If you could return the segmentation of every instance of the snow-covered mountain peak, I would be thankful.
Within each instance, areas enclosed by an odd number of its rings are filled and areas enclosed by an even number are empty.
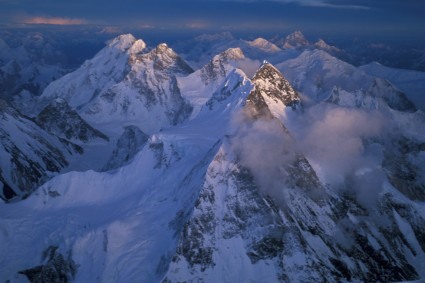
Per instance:
[[[114,48],[123,51],[125,51],[132,47],[135,42],[136,42],[136,38],[131,34],[124,34],[116,37],[110,41],[108,43],[107,47],[110,48]]]
[[[265,79],[273,79],[283,77],[280,71],[270,63],[266,60],[263,60],[262,64],[255,74],[253,78],[254,81],[259,79],[261,77]]]
[[[297,48],[307,46],[309,45],[309,42],[305,37],[301,31],[296,31],[286,36],[286,38],[282,41],[281,46],[282,46],[287,49],[292,48]]]
[[[132,45],[129,50],[129,53],[132,55],[136,55],[143,52],[146,48],[146,44],[143,40],[139,39],[132,44]]]
[[[281,51],[281,49],[279,47],[265,39],[260,37],[252,41],[247,42],[250,46],[258,48],[262,50],[263,51],[272,53]]]
[[[300,107],[301,103],[300,97],[287,80],[283,76],[278,69],[277,69],[271,64],[266,61],[264,61],[262,65],[258,70],[252,80],[255,86],[255,90],[249,95],[248,99],[249,103],[255,103],[258,110],[267,107],[270,111],[272,115],[281,120],[285,118],[286,107],[290,107],[295,110]]]
[[[141,39],[137,39],[131,34],[124,34],[116,37],[110,41],[109,40],[107,47],[104,49],[115,49],[123,53],[128,53],[130,56],[140,54],[146,47],[146,43]]]
[[[322,39],[319,39],[314,45],[319,48],[324,49],[331,47]]]
[[[177,75],[187,75],[193,72],[193,70],[176,52],[165,43],[161,43],[154,49],[148,53],[138,57],[139,61],[144,65],[149,64],[149,61],[152,61],[154,70],[162,71],[170,71]]]
[[[58,97],[64,98],[71,106],[77,108],[90,101],[102,91],[108,88],[112,85],[124,79],[136,57],[145,49],[146,45],[142,40],[136,40],[132,34],[125,34],[117,37],[112,40],[91,59],[86,61],[82,66],[73,72],[66,75],[47,86],[44,91],[39,100],[40,102],[35,112],[39,111],[49,103],[51,99]]]
[[[314,47],[318,49],[323,50],[329,53],[334,54],[338,54],[342,52],[340,49],[334,46],[327,44],[323,39],[319,39],[315,44],[314,42]]]
[[[245,56],[241,48],[237,47],[239,48],[230,48],[219,54],[217,58],[215,56],[214,59],[231,60],[240,60],[245,58]]]
[[[237,62],[245,58],[243,51],[239,48],[230,48],[214,56],[211,61],[199,70],[201,79],[205,85],[209,85],[212,83],[217,87],[231,71],[236,68]]]

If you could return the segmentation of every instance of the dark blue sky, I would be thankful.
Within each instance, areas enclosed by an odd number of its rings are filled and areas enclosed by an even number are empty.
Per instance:
[[[278,0],[272,1],[248,0],[142,0],[0,0],[0,22],[5,23],[89,24],[114,25],[145,29],[171,29],[253,31],[275,32],[299,29],[307,33],[328,34],[335,33],[341,35],[348,34],[353,35],[409,37],[425,38],[425,0]]]

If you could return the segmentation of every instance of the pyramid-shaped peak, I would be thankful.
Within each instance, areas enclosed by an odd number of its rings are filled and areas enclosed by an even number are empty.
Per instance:
[[[282,77],[283,79],[283,76],[279,70],[266,60],[264,60],[259,68],[255,74],[253,78],[253,80],[257,80],[255,79],[263,77],[266,75],[274,74],[273,75],[273,77]]]
[[[290,107],[294,109],[298,108],[301,102],[299,95],[293,88],[290,83],[286,80],[280,71],[267,61],[264,61],[260,68],[256,72],[252,80],[255,86],[255,90],[257,99],[253,99],[253,95],[250,99],[260,101],[259,96],[260,94],[264,99],[268,98],[276,101],[281,101],[286,107]]]
[[[310,44],[308,40],[305,38],[304,34],[300,31],[296,31],[286,36],[286,37],[282,44],[284,48],[297,48],[307,46]]]

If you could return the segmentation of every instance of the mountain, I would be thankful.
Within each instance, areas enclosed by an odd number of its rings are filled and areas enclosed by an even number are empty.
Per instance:
[[[35,120],[42,128],[51,134],[66,139],[75,143],[82,142],[86,143],[97,139],[110,140],[107,136],[92,127],[79,116],[77,112],[70,107],[65,100],[58,98],[54,100],[39,113]]]
[[[423,111],[425,111],[425,101],[422,97],[422,93],[424,88],[425,77],[425,73],[416,71],[399,69],[387,67],[383,65],[376,62],[374,62],[360,67],[358,68],[372,76],[377,77],[388,80],[395,86],[399,89],[406,93],[407,96],[414,102],[417,107]]]
[[[58,97],[65,99],[73,108],[80,107],[98,95],[101,91],[109,88],[115,83],[120,81],[125,77],[125,73],[129,68],[129,63],[130,57],[142,52],[146,45],[142,40],[137,41],[132,35],[122,35],[110,41],[106,47],[96,54],[96,56],[90,60],[87,60],[80,68],[73,72],[68,74],[52,83],[45,89],[40,99],[48,103],[52,99]]]
[[[258,107],[261,105],[267,106],[275,116],[279,116],[279,114],[273,111],[276,107],[281,109],[287,107],[291,107],[293,111],[301,106],[301,101],[298,93],[294,90],[290,84],[277,69],[268,62],[264,62],[252,79],[256,87],[252,95],[248,97],[249,101],[254,100],[254,104]],[[272,106],[273,102],[281,105],[277,106]],[[264,101],[260,103],[260,96]]]
[[[340,49],[337,47],[327,44],[323,39],[319,39],[315,44],[314,42],[314,47],[317,49],[325,51],[330,54],[336,57],[340,58],[344,55],[344,51]]]
[[[327,99],[335,93],[334,89],[343,90],[352,94],[348,95],[350,102],[346,99],[344,103],[349,103],[353,107],[359,103],[374,104],[375,106],[370,105],[370,107],[379,107],[375,99],[385,99],[387,105],[394,109],[401,108],[415,112],[416,108],[410,101],[405,94],[396,88],[386,80],[368,75],[368,74],[352,65],[340,60],[321,50],[304,50],[298,57],[288,60],[276,65],[278,69],[285,73],[288,79],[300,93],[309,99],[315,101],[322,101]],[[362,102],[353,102],[356,96],[362,100]],[[395,99],[397,101],[392,103]]]
[[[307,46],[310,45],[309,41],[307,40],[301,31],[296,31],[286,36],[285,38],[280,40],[276,42],[277,46],[281,46],[283,48],[287,49],[298,48],[302,48]]]
[[[67,141],[58,138],[47,133],[33,121],[22,115],[2,99],[0,102],[0,154],[2,157],[0,163],[0,179],[1,193],[0,197],[4,200],[9,200],[17,196],[20,198],[25,197],[32,193],[36,188],[53,175],[61,171],[69,165],[69,160],[72,155],[78,155],[82,153],[82,148]]]
[[[21,46],[17,48],[10,47],[6,41],[0,37],[0,98],[9,100],[19,95],[39,95],[46,86],[52,81],[60,77],[66,73],[67,69],[60,64],[55,64],[49,63],[49,57],[59,57],[51,45],[50,39],[46,38],[41,34],[36,34],[31,37],[25,39]]]
[[[198,189],[202,184],[205,170],[215,153],[223,135],[235,109],[240,108],[248,92],[239,92],[251,86],[241,71],[229,73],[228,80],[237,84],[223,82],[223,90],[234,92],[225,100],[215,100],[212,107],[207,107],[200,113],[198,118],[154,134],[126,166],[104,173],[100,173],[92,171],[67,173],[54,178],[24,202],[17,203],[14,207],[0,206],[2,218],[12,225],[10,229],[14,229],[23,212],[28,213],[32,223],[25,221],[22,227],[25,230],[35,226],[40,228],[33,232],[32,241],[44,238],[46,233],[53,235],[64,232],[65,238],[73,238],[68,244],[60,240],[54,243],[34,245],[19,235],[16,239],[28,253],[40,255],[52,246],[56,248],[56,254],[68,259],[66,267],[78,265],[75,276],[70,273],[66,275],[78,281],[106,280],[113,278],[132,281],[136,278],[146,282],[158,281],[163,272],[161,268],[162,264],[167,264],[166,255],[176,247],[174,236],[183,223],[185,210],[190,211]],[[1,254],[11,254],[10,261],[23,272],[36,266],[45,265],[44,261],[40,262],[38,257],[26,258],[20,256],[19,248],[14,245],[0,245]],[[63,221],[63,217],[51,212],[65,207],[72,211],[76,221]],[[3,278],[15,278],[16,268],[8,268]],[[41,215],[50,218],[49,225],[45,225]],[[86,256],[87,251],[100,260],[93,260]],[[9,236],[2,233],[2,240],[9,243]],[[125,217],[127,213],[133,214],[132,220]],[[83,187],[87,188],[83,195],[79,189]],[[213,97],[223,97],[217,92]],[[32,207],[24,210],[21,205]],[[124,237],[126,244],[122,246]],[[139,245],[145,240],[145,244]]]
[[[192,117],[196,116],[204,105],[210,99],[213,94],[223,83],[231,71],[242,62],[246,60],[242,50],[238,48],[231,48],[213,57],[205,66],[186,77],[182,77],[178,78],[178,85],[184,97],[193,106]]]
[[[149,136],[144,133],[139,129],[135,126],[128,126],[124,128],[124,131],[117,141],[116,146],[112,153],[110,158],[107,162],[103,169],[105,171],[118,168],[129,162],[141,149],[145,145],[149,138]]]
[[[248,57],[251,61],[258,60],[255,69],[251,70],[249,76],[252,76],[261,64],[262,61],[266,59],[271,62],[281,62],[284,58],[293,57],[297,50],[282,50],[275,44],[261,37],[251,40],[238,39],[228,33],[219,33],[221,34],[204,35],[197,37],[194,39],[180,42],[174,45],[177,52],[195,68],[201,68],[209,62],[212,57],[229,49],[240,48],[248,60]]]
[[[411,280],[419,277],[417,260],[400,251],[399,241],[404,241],[403,245],[419,258],[424,257],[424,250],[419,243],[422,236],[420,229],[424,222],[423,216],[413,216],[419,207],[412,202],[401,210],[397,208],[400,204],[397,191],[388,192],[379,199],[377,211],[368,207],[354,194],[355,188],[348,189],[345,194],[339,195],[322,184],[313,168],[301,153],[290,152],[296,148],[287,129],[273,118],[272,112],[273,106],[265,100],[276,100],[276,92],[283,98],[300,99],[292,92],[274,84],[273,76],[282,77],[276,69],[268,64],[264,64],[253,79],[254,90],[247,96],[246,115],[242,122],[248,124],[235,131],[236,135],[225,140],[207,170],[206,180],[202,188],[191,216],[181,233],[179,243],[163,282],[199,281],[209,282],[246,281],[262,282],[266,277],[268,281],[283,281],[326,280],[330,282],[361,280]],[[416,236],[405,241],[406,230],[413,232]],[[255,143],[256,151],[251,147],[258,138],[264,143]],[[237,267],[244,273],[231,272]],[[393,224],[379,224],[383,219]],[[394,266],[388,270],[388,264]]]
[[[150,49],[129,34],[117,38],[79,69],[49,86],[35,106],[54,107],[40,115],[49,118],[45,128],[62,137],[71,132],[70,139],[85,148],[81,158],[73,157],[71,167],[78,163],[88,167],[84,170],[62,172],[49,178],[24,200],[0,205],[0,260],[2,281],[61,281],[92,282],[96,281],[151,282],[345,282],[422,280],[425,276],[424,191],[425,134],[421,130],[425,122],[425,115],[388,81],[374,77],[320,50],[283,50],[278,66],[265,61],[249,77],[244,71],[252,60],[242,48],[225,49],[196,70],[192,70],[176,52],[164,43]],[[59,143],[67,141],[53,137],[30,119],[4,107],[5,127],[1,127],[7,135],[17,135],[22,129],[32,131]],[[74,123],[70,131],[55,122],[56,112]],[[21,153],[36,152],[25,147],[35,140],[12,136],[10,142],[23,140]],[[83,128],[92,133],[86,142],[78,138]],[[109,142],[95,135],[96,131],[108,133]],[[99,152],[85,153],[96,148]]]
[[[269,53],[278,52],[282,50],[274,44],[270,42],[263,38],[258,38],[254,40],[247,43],[252,46],[260,49],[266,52],[271,52]]]
[[[134,125],[147,133],[152,133],[162,128],[179,123],[188,117],[191,111],[191,107],[182,97],[178,87],[176,77],[187,75],[194,71],[166,44],[161,44],[152,50],[144,52],[146,45],[142,40],[137,40],[131,35],[122,35],[113,40],[93,58],[85,63],[77,70],[50,84],[39,98],[39,105],[57,97],[64,99],[88,122],[99,130],[116,134],[121,131],[123,125]]]

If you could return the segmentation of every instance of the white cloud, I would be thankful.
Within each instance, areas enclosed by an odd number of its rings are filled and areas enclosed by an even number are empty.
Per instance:
[[[296,138],[300,143],[301,151],[317,166],[315,168],[326,182],[336,187],[343,185],[348,179],[365,174],[371,170],[374,170],[381,165],[382,154],[379,147],[365,145],[365,140],[370,140],[379,137],[385,133],[385,127],[387,120],[385,116],[379,112],[368,112],[363,110],[342,108],[329,105],[319,105],[312,108],[304,115],[296,133]]]

